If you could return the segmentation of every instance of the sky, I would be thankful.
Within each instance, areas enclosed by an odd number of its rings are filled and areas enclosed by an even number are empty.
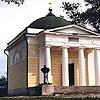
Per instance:
[[[57,16],[64,15],[65,15],[63,11],[63,9],[61,9],[62,2],[64,1],[75,2],[79,2],[83,4],[83,0],[25,0],[24,4],[18,7],[17,5],[13,4],[13,3],[8,5],[7,3],[3,2],[0,1],[0,76],[6,74],[7,65],[6,64],[6,55],[4,54],[4,50],[7,46],[7,43],[11,40],[26,27],[32,22],[38,18],[45,16],[48,12],[49,6],[49,2],[53,3],[52,4],[53,13]]]

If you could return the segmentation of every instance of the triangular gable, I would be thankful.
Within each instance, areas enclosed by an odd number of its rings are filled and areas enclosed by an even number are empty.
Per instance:
[[[62,27],[48,30],[44,32],[50,32],[59,33],[68,34],[72,34],[75,35],[73,34],[77,35],[75,34],[80,35],[91,35],[100,36],[100,34],[92,31],[83,27],[76,25],[69,25]]]

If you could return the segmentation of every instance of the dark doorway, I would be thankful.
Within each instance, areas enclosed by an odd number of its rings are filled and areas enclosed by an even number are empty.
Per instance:
[[[70,63],[72,64],[69,64],[69,86],[70,86],[74,85],[74,63]]]

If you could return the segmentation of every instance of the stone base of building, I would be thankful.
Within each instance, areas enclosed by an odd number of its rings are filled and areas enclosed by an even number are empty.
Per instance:
[[[27,95],[27,89],[25,88],[18,88],[16,89],[8,90],[8,96],[16,96]]]
[[[100,96],[100,86],[75,86],[63,87],[59,87],[51,85],[47,85],[49,84],[45,85],[40,85],[35,87],[31,87],[24,91],[25,90],[21,91],[19,88],[17,91],[12,91],[12,95],[24,95],[39,96]]]
[[[48,85],[43,85],[42,88],[42,95],[47,96],[49,95],[54,96],[100,96],[100,86],[76,86],[62,87],[53,86],[51,85],[52,86]]]
[[[98,86],[72,86],[68,87],[54,87],[54,94],[52,95],[57,96],[100,96],[100,87]]]

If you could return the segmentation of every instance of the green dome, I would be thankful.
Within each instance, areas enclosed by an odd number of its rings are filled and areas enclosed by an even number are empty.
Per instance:
[[[53,13],[52,15],[52,10],[49,9],[50,11],[46,16],[38,19],[33,22],[28,26],[31,28],[44,29],[49,29],[61,27],[71,24],[72,23],[60,17],[56,17]]]

